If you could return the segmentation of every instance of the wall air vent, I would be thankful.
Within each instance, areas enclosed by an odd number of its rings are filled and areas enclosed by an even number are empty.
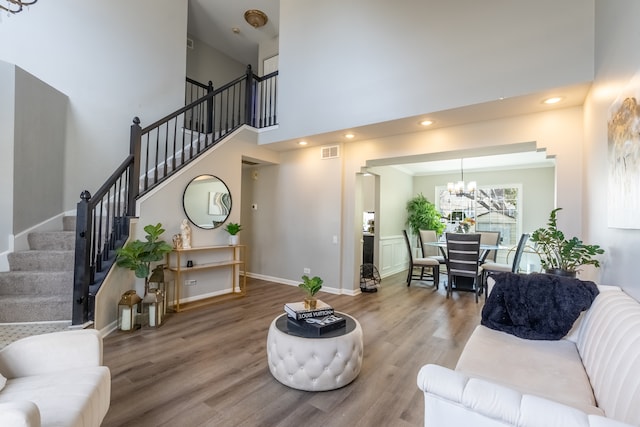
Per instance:
[[[333,146],[327,146],[321,147],[321,159],[325,159],[338,158],[339,156],[339,147],[340,146],[337,145]]]
[[[194,47],[194,43],[193,39],[187,38],[186,40],[187,48],[189,49],[193,49]]]

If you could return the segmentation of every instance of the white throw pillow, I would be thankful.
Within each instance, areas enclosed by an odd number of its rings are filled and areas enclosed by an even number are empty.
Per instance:
[[[6,383],[7,379],[0,373],[0,390],[2,390]]]

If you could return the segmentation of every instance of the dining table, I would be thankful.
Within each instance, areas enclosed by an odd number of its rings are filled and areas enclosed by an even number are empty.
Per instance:
[[[488,244],[480,243],[480,254],[479,259],[481,262],[485,260],[488,254],[492,250],[497,250],[508,249],[508,247],[497,244]],[[440,250],[446,261],[447,257],[447,252],[446,250],[447,246],[447,242],[443,240],[444,241],[427,242],[423,242],[423,246],[429,246],[438,247]]]
[[[480,251],[479,260],[481,265],[488,255],[491,250],[496,250],[507,249],[509,248],[498,244],[488,244],[480,243]],[[444,258],[447,265],[447,243],[445,239],[441,241],[427,242],[423,242],[423,245],[426,246],[438,247]],[[472,288],[473,281],[468,278],[463,277],[458,279],[464,279],[459,281],[456,287],[468,290]]]

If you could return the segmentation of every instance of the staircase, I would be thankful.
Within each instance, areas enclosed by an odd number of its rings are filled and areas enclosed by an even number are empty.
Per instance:
[[[0,323],[21,322],[37,322],[70,320],[72,315],[74,255],[76,217],[64,217],[62,231],[35,232],[28,234],[29,250],[15,252],[8,255],[10,272],[0,272]]]

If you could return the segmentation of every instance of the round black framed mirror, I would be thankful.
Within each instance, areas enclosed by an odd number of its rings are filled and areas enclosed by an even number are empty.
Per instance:
[[[204,174],[196,177],[186,186],[183,196],[183,207],[186,215],[190,222],[200,229],[213,229],[222,225],[228,217],[231,211],[232,204],[230,191],[225,182],[213,175],[208,175]]]

